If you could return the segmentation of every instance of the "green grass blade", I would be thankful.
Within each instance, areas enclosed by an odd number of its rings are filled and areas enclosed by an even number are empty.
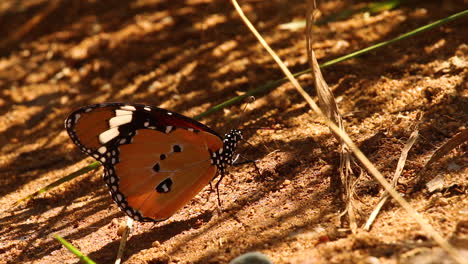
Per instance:
[[[411,37],[428,30],[442,25],[460,18],[468,14],[468,10],[465,10],[445,18],[436,21],[427,25],[418,28],[414,30],[401,35],[393,39],[379,43],[369,47],[360,50],[335,59],[326,62],[320,65],[320,68],[325,68],[343,61],[351,59],[389,45],[407,38]],[[221,109],[232,105],[240,101],[249,96],[258,95],[273,89],[288,80],[286,78],[282,78],[282,79],[271,81],[255,89],[251,90],[244,94],[230,99],[207,110],[207,111],[200,114],[194,117],[194,119],[198,120]],[[294,74],[295,78],[303,74],[310,72],[310,68],[306,70],[302,71]]]
[[[318,20],[313,24],[319,25],[323,25],[330,22],[342,20],[346,19],[356,14],[368,12],[372,14],[376,14],[384,11],[391,10],[395,8],[400,4],[401,0],[389,0],[381,2],[375,2],[369,3],[366,7],[355,9],[347,9],[335,14],[330,15]],[[305,20],[298,21],[294,21],[289,23],[283,24],[279,26],[280,29],[291,30],[296,30],[300,29],[305,28],[306,24]]]
[[[387,1],[379,2],[375,2],[371,3],[365,8],[365,12],[369,12],[373,14],[383,12],[381,11],[385,11],[393,9],[399,5],[401,1],[399,0],[389,0]]]
[[[79,259],[85,263],[90,264],[96,264],[96,262],[95,262],[87,256],[82,253],[75,247],[63,238],[57,234],[53,237],[57,240],[66,248],[72,253],[78,257]]]
[[[372,14],[380,13],[380,12],[393,9],[399,5],[401,1],[399,0],[388,0],[381,2],[375,2],[369,3],[366,7],[357,9],[351,9],[345,10],[336,14],[331,15],[319,20],[314,24],[318,25],[322,25],[330,22],[342,20],[346,19],[356,14],[368,12]],[[305,27],[305,21],[304,24]]]
[[[15,202],[13,206],[19,205],[18,204],[29,200],[39,195],[40,194],[44,193],[53,188],[58,186],[63,183],[71,180],[75,178],[92,170],[94,170],[100,167],[101,163],[97,161],[95,161],[87,166],[80,169],[72,173],[53,182],[37,191],[32,194],[25,197]]]
[[[438,20],[434,22],[418,28],[412,31],[403,34],[393,39],[379,43],[374,45],[360,50],[341,57],[327,62],[319,66],[322,68],[329,66],[364,54],[391,44],[402,40],[411,37],[428,30],[442,25],[462,17],[468,14],[468,10],[465,10],[445,18]]]

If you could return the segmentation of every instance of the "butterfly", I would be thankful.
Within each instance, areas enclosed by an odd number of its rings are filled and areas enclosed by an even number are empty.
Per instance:
[[[83,107],[71,113],[65,121],[65,127],[70,137],[81,151],[101,162],[104,168],[103,179],[108,187],[112,197],[122,211],[137,221],[161,221],[167,219],[186,204],[220,172],[222,178],[228,165],[232,165],[235,148],[242,137],[241,130],[233,129],[222,138],[214,131],[205,125],[183,115],[167,110],[143,104],[111,103],[103,103]]]

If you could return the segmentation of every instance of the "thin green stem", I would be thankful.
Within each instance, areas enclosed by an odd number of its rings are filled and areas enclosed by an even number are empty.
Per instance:
[[[393,39],[379,43],[369,47],[360,50],[346,55],[336,59],[332,60],[320,65],[321,68],[327,67],[340,62],[362,55],[371,51],[376,50],[383,47],[402,40],[436,27],[440,26],[444,24],[462,17],[468,14],[468,10],[463,11],[440,20],[434,22],[424,26],[418,28],[414,30],[401,35]]]
[[[444,24],[460,18],[468,14],[468,10],[465,10],[445,18],[444,18],[401,35],[393,39],[379,43],[369,47],[360,50],[335,59],[326,62],[320,65],[320,68],[325,68],[346,60],[360,56],[364,54],[410,37],[436,27],[440,26]],[[209,109],[209,110],[194,117],[194,119],[198,120],[219,110],[239,102],[245,98],[251,96],[258,95],[273,89],[277,87],[283,83],[287,81],[287,78],[283,78],[278,80],[272,81],[265,84],[242,95],[234,97]],[[306,70],[293,74],[295,78],[303,74],[310,72],[310,68]]]
[[[97,264],[92,259],[82,253],[75,247],[70,243],[60,236],[56,234],[54,237],[57,240],[66,248],[72,253],[75,255],[82,261],[89,264]]]
[[[33,198],[42,193],[46,192],[51,189],[63,183],[71,180],[79,176],[92,170],[94,170],[100,167],[101,163],[97,161],[95,161],[87,166],[80,169],[68,175],[53,182],[37,191],[32,194],[25,197],[15,202],[13,205],[14,206],[18,205],[19,203],[27,201]]]

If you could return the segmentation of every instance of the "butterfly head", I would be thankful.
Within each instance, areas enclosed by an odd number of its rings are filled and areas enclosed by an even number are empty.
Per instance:
[[[234,129],[229,132],[230,133],[225,134],[224,140],[223,141],[225,145],[227,142],[228,141],[233,141],[237,142],[243,139],[242,133],[241,131],[237,129]]]
[[[234,152],[238,142],[243,139],[241,130],[234,129],[225,135],[223,142],[223,147],[217,151],[212,153],[211,157],[212,163],[216,165],[221,172],[225,171],[226,166],[232,164]]]

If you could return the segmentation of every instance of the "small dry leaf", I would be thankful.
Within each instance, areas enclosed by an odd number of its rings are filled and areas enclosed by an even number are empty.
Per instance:
[[[426,184],[426,187],[430,193],[434,192],[434,191],[443,189],[445,182],[444,176],[440,174],[439,174],[431,180]]]

